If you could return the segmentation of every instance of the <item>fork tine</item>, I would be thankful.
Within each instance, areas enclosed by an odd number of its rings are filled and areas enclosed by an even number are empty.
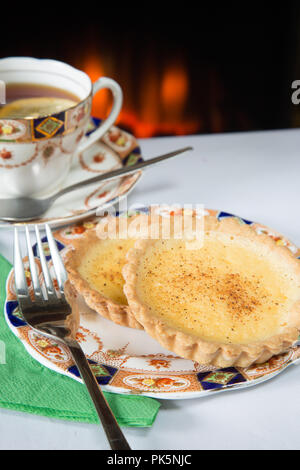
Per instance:
[[[40,260],[44,279],[47,292],[48,298],[51,297],[55,296],[55,298],[57,298],[56,294],[50,274],[41,241],[39,229],[37,225],[35,225],[35,229],[36,237],[39,253]]]
[[[58,250],[56,242],[53,236],[50,228],[48,224],[45,224],[45,226],[47,237],[49,247],[55,272],[59,288],[62,294],[64,291],[64,284],[67,279],[67,273]]]
[[[37,300],[42,299],[44,299],[44,295],[43,295],[39,280],[38,274],[35,261],[31,243],[29,231],[27,226],[25,227],[26,239],[28,256],[32,282],[35,296]]]
[[[28,287],[25,274],[24,267],[20,250],[18,231],[15,227],[14,234],[14,271],[15,285],[16,291],[18,298],[23,297],[30,298],[29,293]]]

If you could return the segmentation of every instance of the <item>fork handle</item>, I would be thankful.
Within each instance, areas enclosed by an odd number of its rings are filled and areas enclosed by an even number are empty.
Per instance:
[[[67,341],[67,343],[73,358],[77,366],[81,376],[87,388],[92,399],[98,415],[102,424],[112,450],[131,450],[131,449],[111,410],[108,404],[84,354],[79,344],[74,340]]]

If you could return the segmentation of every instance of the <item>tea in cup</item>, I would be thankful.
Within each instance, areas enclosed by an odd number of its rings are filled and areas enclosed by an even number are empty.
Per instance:
[[[6,102],[0,106],[0,119],[31,119],[56,114],[74,106],[80,102],[80,98],[66,90],[40,84],[32,83],[21,83],[9,83],[5,85]]]

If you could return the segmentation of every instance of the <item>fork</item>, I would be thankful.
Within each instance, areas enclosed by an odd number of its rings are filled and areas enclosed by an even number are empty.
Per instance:
[[[64,291],[64,284],[67,279],[67,274],[49,226],[45,225],[49,249],[57,282],[57,288],[55,289],[42,244],[38,225],[34,226],[44,282],[40,283],[33,252],[28,227],[25,228],[27,250],[32,282],[33,293],[30,294],[26,280],[23,262],[20,249],[18,229],[15,227],[14,238],[14,271],[16,292],[20,311],[28,325],[41,334],[51,339],[60,341],[68,347],[91,397],[103,427],[112,450],[131,450],[129,445],[116,420],[100,388],[85,356],[80,346],[71,333],[70,325],[72,310],[65,298]]]

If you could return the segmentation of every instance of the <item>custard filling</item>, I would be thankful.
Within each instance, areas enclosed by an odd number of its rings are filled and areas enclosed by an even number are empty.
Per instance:
[[[91,244],[87,249],[81,260],[78,270],[82,278],[86,280],[92,288],[96,290],[106,297],[119,304],[128,305],[127,300],[123,291],[124,280],[121,272],[126,260],[126,253],[134,244],[135,240],[131,239],[107,239],[100,242]]]
[[[137,273],[137,293],[142,302],[147,305],[153,315],[164,321],[168,325],[186,333],[202,338],[207,341],[234,344],[244,344],[265,339],[280,331],[287,324],[290,308],[299,296],[299,287],[290,269],[286,269],[280,255],[262,244],[238,237],[232,237],[214,232],[205,235],[203,247],[195,250],[188,250],[183,240],[159,240],[147,248],[144,255],[140,260]]]

